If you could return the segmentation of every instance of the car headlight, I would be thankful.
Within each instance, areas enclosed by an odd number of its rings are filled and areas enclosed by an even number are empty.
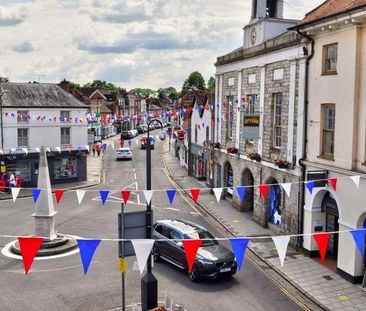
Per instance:
[[[197,260],[202,264],[205,265],[213,265],[214,263],[214,262],[202,259]]]

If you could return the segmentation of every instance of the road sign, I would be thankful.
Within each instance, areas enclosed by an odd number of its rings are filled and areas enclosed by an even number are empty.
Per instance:
[[[126,273],[127,269],[127,262],[126,258],[122,257],[120,257],[119,260],[119,271],[122,273]]]

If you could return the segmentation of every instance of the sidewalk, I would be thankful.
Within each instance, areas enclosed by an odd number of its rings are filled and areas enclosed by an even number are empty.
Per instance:
[[[248,246],[254,253],[264,260],[285,279],[303,290],[307,295],[312,297],[316,303],[323,305],[325,310],[338,310],[351,311],[366,310],[366,296],[361,296],[361,286],[350,283],[331,270],[319,263],[314,259],[309,258],[298,252],[289,246],[285,263],[283,268],[281,268],[276,248],[271,238],[266,240],[251,241]],[[270,236],[271,234],[269,230],[263,228],[251,220],[251,213],[242,213],[232,207],[230,202],[222,199],[218,205],[215,196],[207,191],[202,191],[198,201],[199,205],[206,211],[214,217],[235,236],[251,237],[260,236]],[[167,168],[170,174],[176,182],[182,189],[197,188],[206,188],[206,186],[192,177],[189,177],[185,168],[179,165],[179,161],[174,155],[174,150],[169,152],[167,144],[165,144],[163,157]]]
[[[52,185],[52,188],[62,189],[66,191],[71,190],[88,188],[99,184],[103,181],[102,179],[102,175],[104,168],[104,161],[106,154],[102,153],[100,157],[96,156],[93,156],[91,152],[90,152],[87,158],[87,180],[82,182],[77,182]],[[31,197],[32,193],[31,189],[21,189],[18,198],[25,197]],[[109,144],[113,142],[114,143],[119,140],[119,135],[111,137],[102,142]],[[0,191],[0,200],[12,199],[12,195]]]

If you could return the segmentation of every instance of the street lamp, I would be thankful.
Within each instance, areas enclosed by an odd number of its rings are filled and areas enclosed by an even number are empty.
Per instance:
[[[152,273],[151,264],[151,253],[148,258],[147,265],[147,272],[141,280],[141,296],[142,310],[144,311],[152,309],[157,307],[158,301],[158,287],[157,280]],[[155,119],[148,122],[147,127],[147,137],[146,160],[146,173],[147,183],[146,190],[151,190],[151,157],[150,134],[150,125],[155,122],[159,123],[161,127],[161,132],[159,135],[159,139],[164,140],[165,138],[165,134],[163,131],[163,125],[161,121]],[[151,201],[147,204],[146,221],[146,238],[151,240],[152,236],[152,216]],[[146,104],[146,108],[147,116],[149,115],[149,104]]]
[[[5,148],[4,147],[4,138],[3,129],[4,131],[3,124],[3,112],[2,107],[3,109],[2,102],[3,104],[2,100],[2,96],[7,93],[10,92],[6,90],[4,91],[0,94],[0,115],[1,131],[1,149]]]

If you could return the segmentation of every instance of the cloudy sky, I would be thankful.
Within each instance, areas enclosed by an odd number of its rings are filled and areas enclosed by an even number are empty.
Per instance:
[[[251,0],[0,0],[0,76],[7,76],[14,82],[38,80],[40,75],[41,82],[58,82],[64,78],[76,82],[85,83],[94,79],[100,79],[112,82],[128,89],[136,87],[148,87],[154,89],[161,87],[174,86],[180,89],[183,82],[190,72],[197,70],[201,72],[207,80],[215,71],[214,64],[216,57],[239,47],[242,43],[242,27],[249,22],[251,7]],[[285,0],[285,18],[301,19],[309,11],[322,2],[322,0]]]

